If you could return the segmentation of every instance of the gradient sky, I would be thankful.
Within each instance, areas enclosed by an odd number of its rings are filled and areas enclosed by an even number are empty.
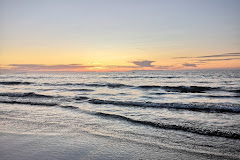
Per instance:
[[[240,68],[240,0],[0,0],[0,17],[1,21],[0,32],[0,70],[5,71],[116,71],[139,70],[178,69],[197,69],[220,68]]]

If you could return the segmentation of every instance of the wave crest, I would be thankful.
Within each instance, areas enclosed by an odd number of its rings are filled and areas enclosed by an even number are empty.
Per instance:
[[[143,86],[139,86],[139,88],[144,89],[156,89],[158,88],[163,89],[168,92],[173,92],[188,93],[203,93],[207,91],[219,89],[217,88],[210,87],[200,86],[163,86],[149,85],[145,85]]]
[[[208,104],[200,103],[202,104],[194,103],[189,104],[173,103],[160,103],[146,102],[142,102],[124,101],[117,101],[107,100],[95,99],[91,99],[90,98],[89,103],[96,104],[108,104],[120,106],[127,106],[142,107],[147,108],[145,107],[162,108],[168,108],[179,109],[183,109],[195,111],[199,111],[208,112],[212,111],[217,112],[225,112],[240,113],[240,106],[238,105],[233,105],[221,104],[223,105]]]
[[[14,81],[2,81],[4,82],[0,82],[0,85],[28,85],[32,84],[32,82],[28,82]]]
[[[53,96],[38,94],[37,94],[33,92],[24,93],[20,93],[16,92],[17,93],[0,93],[0,96],[15,97],[26,97],[41,98],[53,98]]]
[[[59,104],[55,103],[51,103],[43,102],[38,102],[24,101],[14,101],[16,100],[11,101],[1,100],[0,103],[13,104],[21,104],[30,105],[34,105],[49,106],[56,106]]]
[[[150,126],[156,128],[166,129],[173,130],[179,130],[198,134],[212,136],[216,136],[235,139],[240,139],[240,134],[232,132],[227,132],[218,130],[214,130],[199,128],[192,127],[190,126],[186,126],[171,124],[158,123],[149,121],[136,120],[125,116],[112,114],[100,112],[95,112],[97,113],[92,113],[95,115],[109,118],[122,120],[137,124]]]

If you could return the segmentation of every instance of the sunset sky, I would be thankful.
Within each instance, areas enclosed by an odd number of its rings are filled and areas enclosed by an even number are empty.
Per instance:
[[[0,32],[0,71],[118,71],[141,70],[208,69],[221,68],[240,68],[240,0],[0,0],[0,17],[1,21]]]

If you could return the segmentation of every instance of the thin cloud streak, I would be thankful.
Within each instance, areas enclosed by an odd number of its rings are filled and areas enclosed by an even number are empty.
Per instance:
[[[205,64],[212,62],[224,61],[228,61],[240,59],[240,53],[226,53],[222,54],[219,54],[203,56],[191,57],[175,57],[172,59],[184,59],[189,61],[184,63],[181,65],[184,67],[198,67],[198,65]],[[195,62],[189,63],[187,62],[191,61],[189,62],[193,61]]]
[[[86,66],[79,64],[62,65],[52,65],[36,64],[9,64],[8,67],[11,67],[10,70],[23,71],[64,71],[73,70],[84,69],[90,67],[94,67],[92,66]]]
[[[197,64],[191,63],[185,63],[181,65],[184,65],[182,66],[189,67],[197,67]]]
[[[204,56],[200,56],[196,58],[207,58],[214,57],[212,58],[217,57],[231,57],[240,56],[240,53],[227,53],[223,54],[215,55]]]
[[[205,56],[191,57],[173,57],[173,59],[180,59],[195,58],[208,58],[223,57],[240,57],[240,53],[226,53],[222,54],[212,55]]]
[[[199,62],[203,62],[216,61],[227,61],[231,60],[240,59],[240,58],[227,58],[223,59],[203,59],[199,60]]]
[[[160,70],[165,69],[163,70],[168,69],[173,69],[174,66],[172,65],[167,66],[159,65],[160,66],[155,66],[154,69]]]

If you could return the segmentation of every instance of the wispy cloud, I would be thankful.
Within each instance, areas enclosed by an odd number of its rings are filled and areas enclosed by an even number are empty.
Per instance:
[[[0,71],[5,72],[20,72],[37,71],[35,72],[42,71],[125,71],[139,68],[139,66],[133,65],[127,65],[123,66],[117,65],[105,65],[107,66],[99,65],[91,65],[91,66],[79,64],[70,64],[64,65],[66,64],[53,65],[35,64],[11,64],[7,65],[0,65]]]
[[[181,65],[184,65],[182,66],[189,67],[197,67],[197,64],[191,63],[185,63]]]
[[[12,64],[1,66],[0,64],[0,71],[5,72],[25,72],[32,71],[36,72],[47,71],[94,71],[123,71],[138,70],[142,70],[147,68],[149,70],[162,70],[173,69],[177,69],[176,66],[172,65],[153,65],[152,63],[156,61],[146,60],[137,60],[128,62],[135,65],[104,65],[94,65],[90,66],[79,64],[69,64],[65,65],[65,64],[54,65],[34,64]]]
[[[237,57],[235,56],[240,57],[240,53],[225,53],[225,54],[212,55],[204,56],[200,56],[195,58],[211,58],[214,57],[212,58],[219,57]]]
[[[221,54],[209,55],[204,56],[190,57],[173,57],[173,59],[181,59],[196,58],[208,58],[223,57],[240,57],[240,53],[223,53],[225,54]]]
[[[124,66],[118,65],[93,65],[73,64],[59,64],[55,65],[35,64],[18,64],[0,65],[0,71],[3,72],[7,71],[6,72],[10,71],[15,72],[42,71],[119,71],[140,70],[160,70],[177,69],[181,69],[193,67],[195,68],[212,62],[217,62],[228,61],[240,59],[240,53],[227,53],[223,54],[220,54],[204,56],[192,57],[174,57],[177,58],[181,58],[184,60],[176,63],[177,64],[166,65],[152,64],[157,61],[147,60],[140,60],[128,61],[129,65],[122,65]]]
[[[218,54],[202,56],[188,57],[175,57],[172,59],[183,59],[185,61],[187,60],[188,62],[183,63],[182,66],[187,67],[198,67],[199,65],[206,64],[212,62],[224,61],[228,61],[233,60],[240,59],[240,53],[226,53],[222,54]]]
[[[144,60],[142,61],[132,61],[132,63],[140,67],[153,67],[155,66],[151,64],[156,61],[152,61]]]
[[[7,66],[12,68],[9,70],[24,71],[63,71],[74,70],[83,69],[89,67],[93,67],[91,66],[86,66],[79,64],[60,65],[52,65],[36,64],[10,64]]]
[[[225,58],[223,59],[200,59],[199,62],[203,62],[214,61],[227,61],[231,60],[240,59],[240,58]]]
[[[164,65],[165,66],[162,65],[158,65],[160,66],[155,66],[154,69],[161,69],[159,70],[164,69],[173,69],[174,66],[172,65],[168,65],[170,66]]]

